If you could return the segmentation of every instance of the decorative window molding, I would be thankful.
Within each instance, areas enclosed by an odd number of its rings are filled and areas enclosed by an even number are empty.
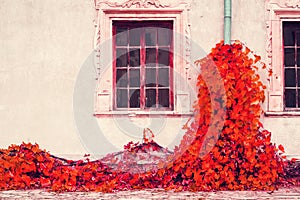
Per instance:
[[[266,7],[267,23],[266,21],[267,29],[267,64],[269,68],[273,71],[270,82],[270,89],[268,95],[268,102],[267,115],[278,114],[279,112],[282,116],[287,112],[284,107],[284,82],[283,59],[283,48],[282,21],[300,21],[300,0],[266,0]]]
[[[135,115],[142,114],[150,114],[150,112],[144,111],[134,111],[134,113],[114,110],[113,101],[113,70],[112,63],[113,57],[112,53],[113,49],[112,44],[112,21],[118,20],[119,21],[125,20],[130,21],[140,21],[153,20],[161,21],[172,20],[174,26],[173,30],[176,35],[174,38],[174,55],[173,59],[174,65],[174,109],[171,111],[165,111],[164,114],[169,115],[173,115],[192,114],[191,102],[191,94],[186,90],[189,80],[190,75],[189,74],[191,62],[190,23],[190,4],[186,2],[179,2],[167,0],[128,0],[123,2],[119,1],[101,0],[95,0],[96,17],[95,20],[95,30],[94,47],[95,51],[94,62],[97,72],[97,85],[95,97],[95,116],[100,115],[125,114]],[[183,97],[187,103],[184,106],[181,101]],[[152,109],[151,114],[161,114],[161,112],[154,112]],[[184,74],[184,81],[180,80],[183,78],[178,76]]]
[[[159,0],[129,0],[122,3],[117,2],[103,1],[102,2],[100,1],[95,0],[95,3],[96,9],[101,7],[100,3],[101,4],[102,3],[106,4],[111,7],[127,8],[131,8],[135,6],[135,8],[149,8],[152,6],[157,8],[161,8],[172,7],[170,3],[166,4],[161,3]]]

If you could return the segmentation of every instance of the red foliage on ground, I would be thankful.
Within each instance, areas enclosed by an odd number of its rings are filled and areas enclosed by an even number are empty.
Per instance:
[[[24,143],[20,145],[12,145],[7,149],[0,150],[0,190],[23,189],[31,189],[44,188],[56,191],[94,190],[102,190],[101,185],[105,184],[106,181],[113,178],[113,173],[109,171],[108,167],[104,165],[99,161],[95,161],[91,162],[87,160],[85,161],[82,160],[74,162],[74,161],[56,158],[45,151],[41,150],[37,144],[26,144]]]
[[[260,118],[262,113],[261,104],[265,100],[264,91],[265,87],[261,81],[257,72],[259,64],[264,70],[265,66],[260,61],[260,57],[251,53],[249,49],[238,42],[231,45],[224,45],[221,41],[207,57],[195,63],[200,66],[202,72],[199,76],[197,86],[199,87],[198,98],[194,105],[195,113],[193,120],[185,125],[186,132],[180,144],[172,154],[152,141],[147,141],[141,145],[130,143],[125,146],[124,152],[109,155],[102,160],[92,161],[87,160],[73,161],[57,158],[40,149],[38,145],[27,144],[13,145],[6,149],[0,150],[0,190],[45,188],[55,191],[94,191],[111,192],[121,190],[155,188],[196,191],[201,190],[209,191],[216,190],[274,190],[278,184],[286,181],[291,184],[297,184],[297,172],[299,176],[299,165],[292,166],[290,161],[286,161],[282,154],[284,150],[282,146],[277,147],[271,143],[271,133],[263,128]],[[145,171],[140,171],[138,162],[142,156],[146,156],[144,160],[151,159],[157,161],[157,157],[162,157],[156,168],[149,168]],[[122,153],[121,160],[117,159]],[[116,169],[111,165],[116,164]],[[164,153],[158,156],[157,153]]]

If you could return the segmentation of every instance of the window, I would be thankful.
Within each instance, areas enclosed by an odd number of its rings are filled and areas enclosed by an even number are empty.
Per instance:
[[[167,109],[172,110],[173,106],[172,84],[172,71],[173,65],[172,58],[173,46],[172,33],[173,25],[172,21],[145,21],[141,22],[133,21],[113,21],[113,33],[115,36],[113,41],[114,51],[114,96],[115,101],[114,108],[119,109],[125,108],[128,109]]]
[[[284,63],[283,61],[284,67],[284,97],[285,109],[288,110],[295,109],[299,110],[300,106],[300,22],[288,21],[283,21],[283,35]]]
[[[268,96],[268,105],[266,115],[273,115],[300,116],[300,74],[299,70],[300,68],[299,64],[300,60],[299,53],[299,38],[300,18],[299,1],[268,0],[266,3],[266,13],[268,17],[267,23],[267,41],[266,45],[267,49],[267,67],[272,70],[272,77],[271,75]]]
[[[190,4],[184,1],[180,2],[176,2],[167,0],[127,0],[121,1],[109,0],[105,1],[99,0],[95,0],[96,16],[95,22],[94,59],[94,63],[97,81],[95,91],[94,116],[98,117],[115,115],[120,116],[128,115],[133,116],[146,116],[167,115],[173,117],[180,117],[183,115],[192,115],[192,103],[195,98],[195,92],[196,88],[192,88],[196,79],[193,75],[195,70],[191,67],[191,46],[190,35],[191,31],[190,16]]]

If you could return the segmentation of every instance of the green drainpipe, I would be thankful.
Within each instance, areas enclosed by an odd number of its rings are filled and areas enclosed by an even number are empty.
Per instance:
[[[231,9],[232,5],[232,0],[224,0],[224,43],[226,44],[230,44],[231,38],[231,19],[232,7]]]

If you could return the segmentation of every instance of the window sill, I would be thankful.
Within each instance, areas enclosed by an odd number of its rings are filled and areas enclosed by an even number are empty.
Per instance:
[[[121,116],[132,117],[157,117],[161,116],[168,117],[189,117],[193,116],[193,112],[188,112],[182,113],[184,112],[166,111],[130,111],[126,110],[128,111],[111,111],[95,113],[94,114],[95,117],[107,117],[118,116],[123,117]]]
[[[264,116],[271,117],[300,117],[300,111],[286,111],[272,112],[269,111],[264,113],[266,115]]]

